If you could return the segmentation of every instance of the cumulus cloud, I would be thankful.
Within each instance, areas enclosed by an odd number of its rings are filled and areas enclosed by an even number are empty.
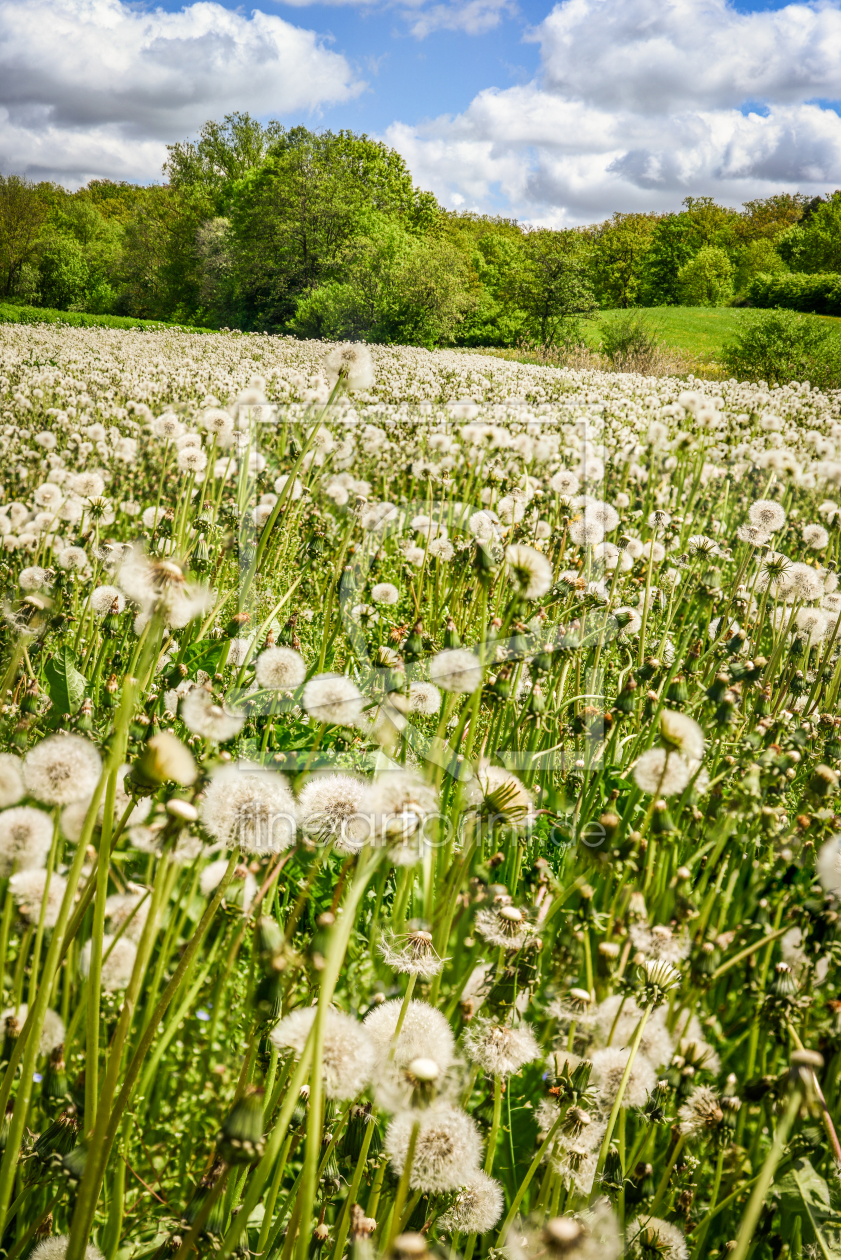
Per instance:
[[[841,81],[841,11],[837,3],[792,4],[773,12],[739,13],[724,0],[564,0],[530,35],[541,44],[542,75],[531,83],[504,90],[486,89],[458,116],[441,117],[415,128],[396,122],[386,136],[407,158],[417,179],[451,204],[484,208],[504,204],[525,219],[554,224],[586,222],[616,210],[677,209],[683,196],[710,193],[733,203],[786,188],[820,192],[841,183],[841,117],[822,101],[837,95]]]
[[[192,133],[207,119],[240,108],[256,114],[282,115],[347,100],[362,89],[345,57],[326,48],[314,32],[296,27],[277,16],[255,11],[250,17],[207,1],[188,5],[179,12],[149,11],[124,0],[0,0],[0,168],[76,183],[97,175],[134,178],[158,178],[165,153],[164,143]]]

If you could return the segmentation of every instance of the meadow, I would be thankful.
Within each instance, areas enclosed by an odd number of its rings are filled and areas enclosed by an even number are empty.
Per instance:
[[[841,395],[795,380],[781,386],[540,366],[476,354],[269,336],[0,324],[0,527],[4,630],[0,644],[0,1148],[0,1242],[6,1260],[186,1260],[186,1256],[425,1260],[685,1260],[841,1257],[838,1114],[841,1028],[834,978],[839,957],[841,689]]]

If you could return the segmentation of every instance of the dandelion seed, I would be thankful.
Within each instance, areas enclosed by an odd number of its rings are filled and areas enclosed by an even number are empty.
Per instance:
[[[497,1024],[490,1020],[480,1018],[472,1023],[464,1034],[464,1046],[469,1060],[480,1067],[487,1075],[503,1078],[519,1072],[523,1067],[541,1056],[540,1048],[528,1024],[521,1023],[515,1028]]]
[[[430,678],[435,685],[445,691],[463,694],[472,694],[482,685],[483,673],[481,663],[475,654],[465,649],[455,648],[443,650],[430,660],[429,667]]]

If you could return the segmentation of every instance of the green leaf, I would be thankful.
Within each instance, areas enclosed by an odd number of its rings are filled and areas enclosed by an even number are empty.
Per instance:
[[[73,714],[79,709],[85,694],[87,680],[77,669],[74,655],[70,649],[66,647],[56,652],[46,664],[44,669],[50,698],[58,714]]]
[[[776,1189],[779,1199],[783,1234],[787,1237],[796,1216],[802,1217],[802,1242],[817,1245],[818,1253],[825,1260],[841,1260],[841,1236],[833,1219],[835,1215],[832,1210],[828,1185],[807,1159],[798,1158],[777,1184]]]

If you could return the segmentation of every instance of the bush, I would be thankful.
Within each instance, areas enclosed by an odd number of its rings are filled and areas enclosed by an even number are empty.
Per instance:
[[[793,380],[806,380],[820,388],[841,388],[841,338],[814,320],[781,308],[774,310],[745,314],[735,340],[724,347],[723,360],[727,369],[737,377],[766,381],[770,384],[785,384]]]
[[[734,269],[732,261],[724,250],[714,246],[704,246],[686,263],[680,268],[677,278],[678,291],[683,303],[689,306],[713,306],[725,304],[732,297]]]
[[[603,323],[601,330],[601,351],[618,370],[645,372],[652,370],[662,353],[657,328],[648,316],[635,308],[621,312]]]
[[[756,307],[781,307],[791,310],[841,316],[841,274],[832,272],[813,274],[795,273],[783,275],[764,273],[757,275],[747,287],[746,298],[749,304]]]

